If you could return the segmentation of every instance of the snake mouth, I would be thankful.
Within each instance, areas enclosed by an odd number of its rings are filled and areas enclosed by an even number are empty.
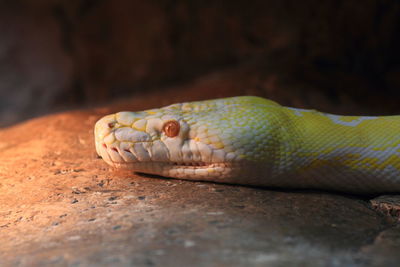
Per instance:
[[[174,169],[194,169],[211,168],[217,165],[211,162],[197,161],[179,161],[157,160],[153,159],[148,152],[141,153],[148,156],[144,157],[140,157],[141,154],[136,151],[132,151],[132,149],[125,149],[118,147],[113,146],[109,146],[103,143],[98,146],[98,155],[111,165],[112,165],[118,168],[139,168],[144,167],[148,165],[166,167]]]
[[[97,149],[99,155],[110,165],[119,169],[131,170],[138,173],[143,173],[163,176],[164,177],[180,178],[194,180],[218,180],[230,174],[232,170],[232,166],[231,162],[210,162],[192,159],[182,160],[164,159],[158,160],[152,157],[151,152],[145,157],[139,157],[147,154],[143,153],[141,154],[134,150],[129,149],[128,151],[122,147],[112,146],[108,146],[97,142],[96,150]]]
[[[219,164],[214,163],[196,162],[175,162],[153,161],[146,161],[124,162],[117,162],[110,160],[111,165],[112,165],[118,168],[125,168],[131,166],[149,165],[153,165],[168,166],[172,168],[181,168],[192,169],[209,168],[214,167]]]

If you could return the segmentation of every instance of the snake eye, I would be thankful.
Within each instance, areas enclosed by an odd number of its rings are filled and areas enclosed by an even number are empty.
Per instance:
[[[169,137],[174,137],[178,135],[180,130],[180,124],[176,120],[173,120],[165,122],[162,128],[163,132]]]

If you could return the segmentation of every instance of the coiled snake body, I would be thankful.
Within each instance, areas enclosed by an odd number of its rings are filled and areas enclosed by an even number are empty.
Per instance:
[[[110,165],[132,169],[137,172],[147,173],[176,178],[260,186],[294,188],[313,188],[362,193],[400,192],[400,116],[369,117],[365,116],[342,116],[323,113],[317,111],[284,107],[270,100],[258,97],[244,96],[238,97],[174,104],[166,107],[138,112],[121,112],[103,117],[95,125],[95,141],[97,153]]]

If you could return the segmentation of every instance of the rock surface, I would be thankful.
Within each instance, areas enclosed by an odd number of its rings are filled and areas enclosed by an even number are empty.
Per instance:
[[[92,111],[74,111],[38,118],[0,131],[0,266],[187,266],[191,265],[202,266],[398,266],[400,259],[400,227],[374,209],[367,198],[322,192],[284,191],[149,177],[111,169],[96,155],[93,143],[93,124],[102,115],[122,109],[140,110],[187,99],[187,88],[179,88],[174,91],[148,95]],[[203,90],[198,95],[191,94],[192,98],[211,97],[212,91]]]

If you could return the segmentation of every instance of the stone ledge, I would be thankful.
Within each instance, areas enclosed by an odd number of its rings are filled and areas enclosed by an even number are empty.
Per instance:
[[[338,265],[355,266],[388,266],[399,261],[399,228],[391,225],[382,214],[372,209],[367,200],[355,197],[319,192],[281,191],[140,176],[129,172],[112,170],[95,155],[92,132],[94,123],[100,116],[123,107],[134,110],[157,106],[167,93],[135,99],[95,111],[74,111],[38,118],[0,131],[0,239],[2,243],[0,250],[0,265],[41,266],[63,265],[80,266],[126,266],[131,265],[140,266],[215,265],[238,266],[290,265],[323,266]],[[181,98],[172,101],[182,101],[185,96],[183,92]]]

